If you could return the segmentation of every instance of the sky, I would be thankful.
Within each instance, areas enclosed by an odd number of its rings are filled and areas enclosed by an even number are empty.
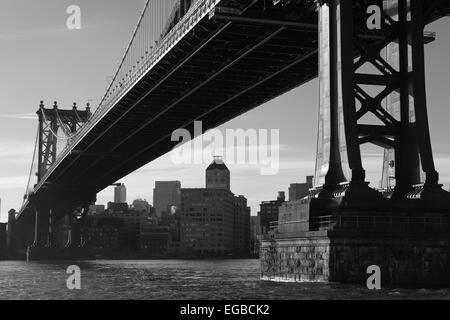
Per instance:
[[[0,5],[0,192],[1,203],[0,221],[6,221],[9,208],[19,209],[23,198],[30,168],[37,129],[37,112],[40,100],[44,100],[47,107],[54,101],[58,101],[60,108],[71,108],[73,101],[83,107],[89,100],[95,107],[106,90],[108,78],[114,74],[146,0],[1,0]],[[219,128],[224,134],[226,129],[269,129],[279,130],[280,169],[276,175],[262,175],[259,165],[228,165],[231,172],[231,188],[234,193],[246,196],[252,209],[252,215],[256,215],[261,201],[276,199],[278,191],[287,191],[291,183],[304,182],[306,176],[314,174],[318,105],[318,81],[314,80],[277,98],[225,124]],[[450,188],[450,105],[450,62],[448,58],[450,50],[450,19],[444,19],[431,25],[427,29],[437,32],[437,41],[426,47],[427,87],[430,126],[436,165],[446,189]],[[143,198],[152,203],[154,183],[158,180],[180,180],[184,188],[204,187],[204,171],[207,164],[175,165],[169,153],[119,181],[127,185],[129,202],[137,198]],[[367,177],[373,186],[378,186],[382,165],[382,150],[365,146],[362,150]],[[81,30],[70,30],[66,27],[67,9],[71,5],[78,5],[81,9]],[[98,195],[98,203],[106,203],[113,199],[113,189],[109,188]]]

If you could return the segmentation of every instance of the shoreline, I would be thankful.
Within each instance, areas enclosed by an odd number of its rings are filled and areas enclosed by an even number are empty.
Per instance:
[[[29,260],[30,262],[37,261],[50,261],[48,262],[57,261],[120,261],[141,261],[174,260],[188,261],[215,260],[259,260],[258,257],[199,257],[185,257],[175,256],[159,257],[155,256],[153,257],[150,256],[146,257],[60,257],[56,259],[47,257],[33,258]],[[22,261],[26,262],[26,258],[21,256],[12,256],[8,257],[2,258],[1,257],[0,262],[7,262]]]

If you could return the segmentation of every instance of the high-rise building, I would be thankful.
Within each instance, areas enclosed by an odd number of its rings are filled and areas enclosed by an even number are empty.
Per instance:
[[[152,208],[152,206],[145,200],[141,199],[137,199],[133,201],[132,206],[134,210],[142,212],[150,213]]]
[[[124,184],[120,184],[116,186],[114,190],[114,202],[117,203],[126,203],[127,201],[126,187]]]
[[[233,235],[234,243],[234,253],[237,255],[248,255],[250,252],[250,222],[251,210],[247,203],[247,199],[243,195],[239,196],[234,196],[234,225],[233,229],[234,237]]]
[[[299,200],[308,196],[310,192],[310,189],[313,188],[313,176],[307,176],[306,179],[306,183],[301,183],[291,184],[289,188],[289,201],[294,201]]]
[[[7,224],[5,223],[0,223],[0,258],[6,256],[7,248]]]
[[[170,230],[169,226],[163,225],[147,225],[140,231],[139,250],[140,254],[149,257],[163,257],[170,253],[169,247],[170,241]]]
[[[180,207],[181,203],[181,185],[180,181],[156,181],[154,191],[153,193],[154,199],[153,198],[154,204],[155,212],[158,218],[162,217],[162,212],[170,211],[172,206]]]
[[[16,247],[15,235],[16,223],[15,216],[16,218],[16,211],[12,208],[8,213],[7,235],[7,247],[9,251],[14,252]]]
[[[85,223],[86,227],[86,244],[90,247],[99,249],[108,249],[115,250],[119,253],[126,256],[128,254],[135,253],[138,248],[142,231],[150,222],[150,214],[144,211],[139,211],[128,207],[126,203],[115,203],[109,202],[107,211],[94,214],[88,216]]]
[[[159,225],[168,227],[169,236],[168,251],[169,254],[174,255],[180,254],[180,214],[181,208],[173,206],[170,211],[164,212],[158,222]]]
[[[206,170],[206,188],[190,189],[182,189],[181,193],[180,230],[180,250],[185,254],[222,256],[227,255],[248,255],[250,248],[250,209],[247,205],[247,199],[242,196],[236,197],[230,190],[230,172],[221,159],[215,158],[213,162]]]
[[[230,171],[224,163],[221,157],[214,157],[214,161],[210,164],[206,170],[206,189],[223,189],[230,190]]]
[[[251,243],[250,245],[251,249],[251,254],[255,256],[259,256],[259,241],[258,236],[262,235],[261,234],[260,216],[251,216],[250,223]]]
[[[181,249],[185,254],[208,255],[221,255],[232,254],[234,249],[233,229],[234,225],[234,197],[230,190],[222,189],[208,189],[200,188],[198,189],[182,189],[182,201],[180,223],[181,233]]]
[[[107,207],[108,211],[112,212],[113,213],[118,213],[127,212],[129,209],[128,204],[126,203],[108,202]]]
[[[108,256],[112,255],[114,251],[117,252],[121,249],[124,230],[124,220],[104,214],[98,214],[96,215],[88,216],[85,221],[85,238],[86,246],[95,250],[98,254]]]
[[[262,234],[266,234],[270,231],[272,223],[276,223],[278,220],[279,209],[285,201],[285,193],[280,191],[277,200],[267,201],[260,203],[260,211],[258,215],[260,219],[261,230]]]
[[[289,202],[286,202],[281,205],[278,210],[278,231],[284,233],[293,233],[299,231],[309,231],[309,213],[310,213],[308,204],[310,196],[310,191],[313,187],[312,181],[313,177],[307,176],[305,184],[293,184],[289,189],[290,196],[289,197]]]

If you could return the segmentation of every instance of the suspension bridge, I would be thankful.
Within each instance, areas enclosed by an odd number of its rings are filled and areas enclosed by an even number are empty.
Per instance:
[[[321,165],[317,170],[317,181],[323,182],[318,197],[330,199],[344,197],[372,198],[376,192],[368,188],[361,160],[360,144],[373,143],[396,152],[396,183],[394,197],[407,199],[413,190],[417,199],[442,195],[432,156],[426,108],[423,47],[425,26],[448,15],[450,11],[450,1],[394,0],[390,1],[240,0],[149,0],[145,5],[125,52],[105,94],[96,108],[83,110],[75,105],[70,109],[60,109],[57,104],[49,108],[42,103],[38,109],[39,124],[33,161],[23,206],[15,217],[20,247],[49,245],[53,243],[52,224],[73,214],[74,210],[82,217],[99,192],[123,177],[171,150],[178,142],[170,141],[173,130],[183,128],[193,131],[193,121],[202,121],[204,130],[216,127],[320,75],[321,87],[328,91],[322,96],[328,99],[328,116],[321,112],[321,138],[327,146],[319,150]],[[397,5],[395,16],[382,10],[382,29],[368,29],[367,24],[367,8],[374,4],[382,8],[392,1]],[[396,118],[382,108],[381,102],[394,92],[400,92],[401,115]],[[398,47],[397,65],[382,58],[380,52],[393,43]],[[357,123],[367,113],[372,113],[382,121],[380,125]],[[417,123],[412,124],[408,112],[410,95],[414,95]],[[384,87],[383,93],[374,98],[362,90],[364,86]],[[357,71],[365,64],[372,64],[378,71],[377,75]],[[418,170],[424,170],[426,181],[419,186]],[[344,176],[342,169],[344,161],[351,174]]]

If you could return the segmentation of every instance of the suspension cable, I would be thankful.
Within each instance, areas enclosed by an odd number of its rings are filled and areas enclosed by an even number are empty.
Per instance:
[[[69,140],[75,136],[75,134],[71,133],[66,127],[62,121],[60,116],[59,113],[58,109],[55,109],[56,118],[58,123],[58,124],[68,138]]]
[[[126,87],[128,82],[133,80],[139,70],[145,68],[147,64],[153,62],[152,53],[155,49],[162,50],[161,44],[165,44],[162,41],[170,31],[182,18],[182,13],[177,16],[180,4],[175,0],[147,0],[141,13],[137,24],[128,43],[125,51],[114,75],[99,103],[94,113],[100,112],[106,102],[111,95],[117,96],[121,91],[121,87]],[[41,106],[40,111],[44,121],[48,126],[48,131],[59,141],[66,141],[70,145],[71,140],[78,135],[81,131],[69,132],[60,117],[57,108],[55,111],[57,123],[66,136],[59,136],[52,126],[52,122],[49,122],[45,114],[45,109]],[[27,193],[31,179],[33,168],[33,164],[37,153],[37,149],[39,141],[39,128],[38,128],[32,165],[30,172],[26,193]],[[192,0],[191,7],[194,7],[197,1]],[[151,9],[150,16],[145,19],[146,14]],[[79,114],[76,115],[77,120],[80,120]],[[119,92],[116,93],[116,87]]]
[[[151,0],[147,0],[147,1],[141,14],[138,22],[132,35],[131,39],[128,44],[125,52],[122,58],[118,68],[116,72],[110,85],[109,86],[96,111],[99,110],[102,105],[115,82],[124,64],[136,36],[147,9],[149,5]]]
[[[75,134],[71,135],[69,135],[66,137],[62,137],[58,136],[58,134],[54,132],[50,124],[49,126],[49,130],[52,134],[52,135],[58,139],[68,141],[75,137]],[[49,123],[50,123],[46,117],[45,114],[45,112],[41,106],[40,110],[44,120],[44,122]],[[60,120],[61,122],[61,120],[57,111],[56,110],[57,116],[57,120],[61,127]],[[65,128],[63,124],[62,128],[64,132],[65,130]]]
[[[33,174],[34,161],[35,161],[37,153],[37,148],[39,141],[39,127],[38,127],[36,136],[35,141],[33,156],[29,173],[28,181],[26,187],[26,191],[25,191],[23,203],[25,203],[26,199],[26,198],[28,195],[29,190],[30,186],[31,178]]]

